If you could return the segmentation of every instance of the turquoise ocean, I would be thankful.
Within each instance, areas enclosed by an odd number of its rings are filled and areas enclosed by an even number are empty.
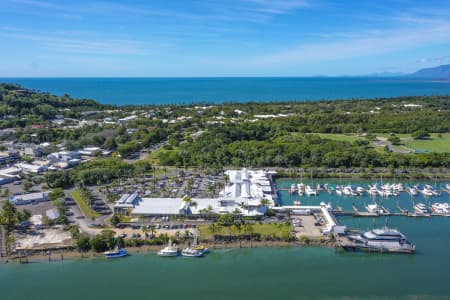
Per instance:
[[[28,88],[44,91],[59,95],[68,94],[74,97],[98,100],[103,103],[120,105],[129,104],[188,104],[200,102],[216,103],[231,102],[241,102],[296,101],[315,101],[325,99],[330,100],[341,99],[431,95],[450,94],[450,81],[435,81],[405,78],[315,77],[308,78],[302,77],[280,77],[272,78],[259,78],[0,78],[0,82],[13,82],[18,83]]]

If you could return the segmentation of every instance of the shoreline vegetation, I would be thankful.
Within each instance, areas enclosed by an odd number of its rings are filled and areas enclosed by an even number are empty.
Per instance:
[[[249,240],[226,242],[219,242],[215,243],[211,241],[201,243],[206,247],[212,251],[217,250],[231,249],[270,248],[299,247],[317,247],[334,248],[334,241],[326,238],[310,238],[297,241],[249,241]],[[20,257],[18,254],[11,255],[7,257],[0,258],[0,262],[5,263],[15,263],[54,262],[68,260],[87,259],[102,258],[106,259],[103,253],[92,251],[83,252],[72,249],[58,249],[54,250],[37,250],[29,255]],[[126,247],[127,252],[131,255],[136,254],[155,254],[164,246],[156,245],[144,245],[142,246]],[[188,243],[180,243],[182,244],[177,244],[180,249],[188,246]]]

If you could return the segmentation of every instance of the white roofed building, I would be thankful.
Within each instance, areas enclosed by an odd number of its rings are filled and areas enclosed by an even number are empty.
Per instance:
[[[181,198],[141,198],[137,192],[130,194],[124,194],[116,203],[114,207],[116,212],[126,212],[130,211],[132,215],[158,216],[171,215],[199,215],[206,211],[208,211],[219,214],[234,213],[238,210],[242,215],[249,216],[260,216],[264,215],[269,207],[274,205],[270,180],[265,171],[261,170],[253,171],[244,169],[238,170],[225,171],[229,178],[229,182],[219,194],[219,198],[194,198],[190,199],[197,205],[190,205]],[[263,200],[269,204],[262,205]]]

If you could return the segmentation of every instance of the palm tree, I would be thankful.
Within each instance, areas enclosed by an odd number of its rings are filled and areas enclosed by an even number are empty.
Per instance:
[[[212,223],[208,228],[209,231],[213,237],[214,243],[214,247],[215,249],[216,241],[216,236],[221,230],[220,225],[216,224],[217,223]]]
[[[251,247],[252,249],[252,237],[254,232],[254,228],[252,224],[248,223],[244,223],[246,224],[243,224],[243,229],[244,233],[250,236],[250,241]]]
[[[242,229],[241,224],[240,222],[235,222],[232,227],[233,228],[235,233],[237,233],[237,238],[238,236],[240,248],[242,247],[241,244],[242,241],[241,236]]]
[[[193,201],[191,197],[187,195],[185,195],[182,200],[188,207],[189,208],[193,207],[197,207],[197,202]]]
[[[215,186],[213,184],[209,183],[208,184],[207,188],[208,190],[208,194],[209,192],[210,196],[214,193],[215,189]]]
[[[228,174],[225,174],[224,177],[225,184],[226,186],[229,182],[230,178]]]

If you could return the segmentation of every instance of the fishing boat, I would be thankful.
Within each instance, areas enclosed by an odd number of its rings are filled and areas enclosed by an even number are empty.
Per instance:
[[[169,242],[168,246],[167,246],[159,251],[157,254],[160,256],[165,257],[173,257],[178,256],[179,252],[179,251],[175,244],[173,245]]]
[[[110,251],[108,251],[104,252],[104,256],[107,258],[117,258],[124,257],[128,255],[128,252],[124,249],[122,249],[117,246],[116,246],[114,250]]]

